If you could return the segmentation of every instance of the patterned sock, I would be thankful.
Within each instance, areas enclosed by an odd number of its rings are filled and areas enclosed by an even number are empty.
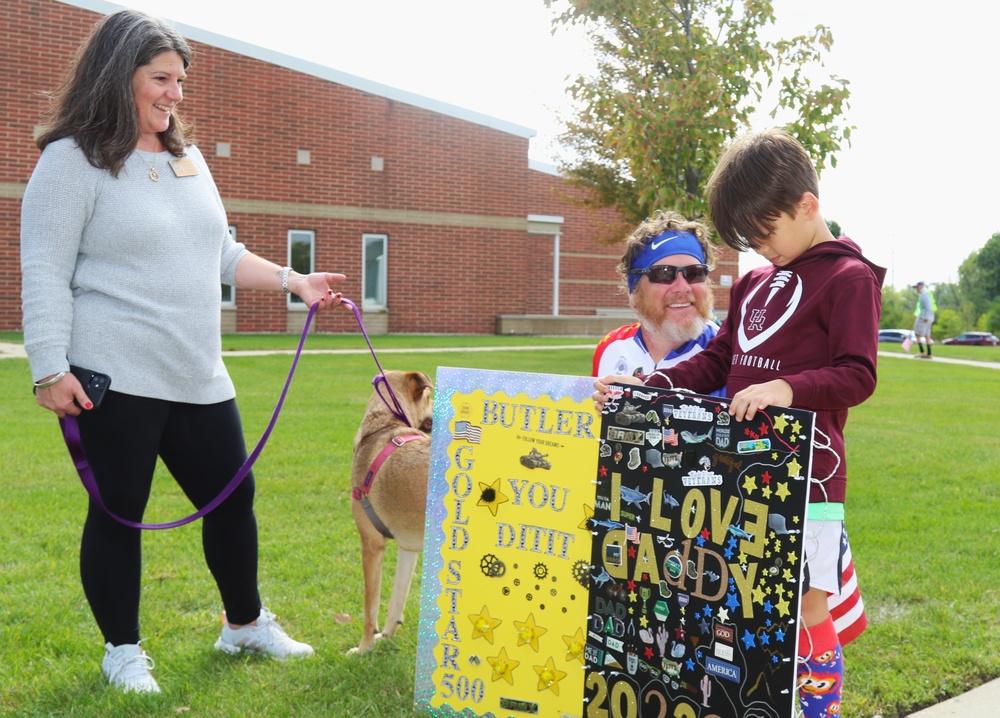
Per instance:
[[[798,683],[800,704],[804,718],[832,718],[840,715],[840,708],[844,670],[841,648],[832,618],[828,618],[825,622],[809,628],[800,629],[799,644]]]

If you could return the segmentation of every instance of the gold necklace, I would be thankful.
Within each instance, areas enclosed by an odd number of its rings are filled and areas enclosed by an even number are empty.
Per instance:
[[[145,160],[142,155],[142,151],[136,147],[136,151],[139,156],[140,160],[144,161],[144,163],[149,165],[149,171],[148,176],[151,181],[157,182],[161,179],[155,167],[156,151],[153,154],[153,161]]]

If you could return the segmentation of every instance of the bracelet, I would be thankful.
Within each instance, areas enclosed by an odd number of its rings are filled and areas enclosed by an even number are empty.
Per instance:
[[[48,379],[42,381],[34,382],[33,384],[35,388],[45,388],[53,385],[66,376],[67,372],[65,371],[60,371]]]
[[[285,294],[289,294],[288,282],[290,267],[286,266],[282,268],[281,275],[281,284],[282,290]]]

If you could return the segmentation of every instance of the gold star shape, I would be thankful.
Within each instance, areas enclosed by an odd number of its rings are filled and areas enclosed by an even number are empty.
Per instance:
[[[630,591],[628,595],[630,603],[631,602],[636,602],[638,597],[636,593],[634,591]]]
[[[783,571],[783,580],[790,582],[795,579],[794,578],[789,568],[785,568]]]
[[[786,616],[790,614],[788,601],[783,598],[775,604],[775,608],[779,611],[779,615],[782,617]]]
[[[768,499],[771,497],[772,493],[770,486],[765,486],[762,490],[763,498]]]
[[[739,563],[744,565],[747,563],[748,559],[747,555],[745,552],[741,552],[738,557]]]
[[[771,457],[773,461],[777,461],[778,459],[778,453],[773,451]]]
[[[789,551],[788,554],[788,560],[789,564],[793,565],[796,563],[797,559],[795,552]]]
[[[567,675],[567,673],[559,670],[555,667],[553,659],[550,657],[544,666],[535,666],[533,667],[539,679],[537,691],[551,690],[555,695],[559,696],[559,681]]]
[[[594,516],[594,508],[585,504],[584,505],[584,518],[582,522],[577,526],[578,529],[582,529],[589,530],[590,527],[588,523],[590,519]]]
[[[792,458],[792,460],[788,462],[787,466],[789,474],[789,478],[798,478],[801,474],[801,466],[796,458]]]
[[[532,612],[524,622],[514,621],[514,625],[518,634],[518,640],[517,645],[522,646],[526,644],[530,645],[534,651],[538,652],[538,639],[547,632],[548,629],[537,626]]]
[[[753,589],[752,594],[752,602],[759,604],[763,604],[765,597],[765,593],[759,585]]]
[[[486,506],[495,518],[499,504],[510,501],[499,489],[501,481],[502,480],[498,478],[492,485],[488,485],[482,482],[478,482],[481,492],[481,496],[477,504],[479,507]],[[491,492],[492,498],[488,500],[485,497],[490,494],[486,492]]]
[[[747,475],[743,484],[743,488],[749,493],[747,494],[752,494],[757,488],[755,481],[756,481],[756,477],[751,476]]]
[[[487,662],[492,666],[491,681],[496,681],[502,679],[513,685],[512,672],[521,662],[508,658],[505,648],[501,648],[499,655],[495,657],[487,657]]]
[[[789,535],[788,539],[790,543],[794,544],[796,541],[796,536],[794,535]]]
[[[802,427],[799,421],[797,420],[791,425],[793,431],[796,435],[800,433],[801,433]]]
[[[781,547],[781,540],[779,539],[775,539],[774,544],[774,550],[776,551],[780,551]]]
[[[565,659],[568,662],[575,660],[579,660],[582,665],[584,662],[584,653],[585,639],[582,628],[577,628],[576,633],[572,636],[564,635],[562,638],[567,648]]]
[[[790,496],[791,492],[789,491],[787,482],[778,482],[778,488],[776,492],[777,496],[784,502],[786,498]]]
[[[649,622],[648,617],[644,615],[642,616],[641,616],[639,620],[640,622],[640,626],[643,628],[647,627]]]
[[[492,618],[489,613],[488,608],[485,604],[479,614],[468,614],[469,619],[473,625],[473,639],[484,637],[491,645],[493,642],[493,630],[503,622],[499,619]]]
[[[778,432],[783,432],[787,428],[788,424],[784,415],[780,413],[774,421],[774,429]]]

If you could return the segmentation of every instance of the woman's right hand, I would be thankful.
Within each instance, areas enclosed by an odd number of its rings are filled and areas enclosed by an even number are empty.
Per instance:
[[[38,405],[53,412],[61,419],[66,415],[78,416],[82,413],[81,406],[88,410],[92,409],[92,403],[87,395],[78,379],[68,371],[65,376],[55,383],[47,387],[37,389],[35,393]]]

